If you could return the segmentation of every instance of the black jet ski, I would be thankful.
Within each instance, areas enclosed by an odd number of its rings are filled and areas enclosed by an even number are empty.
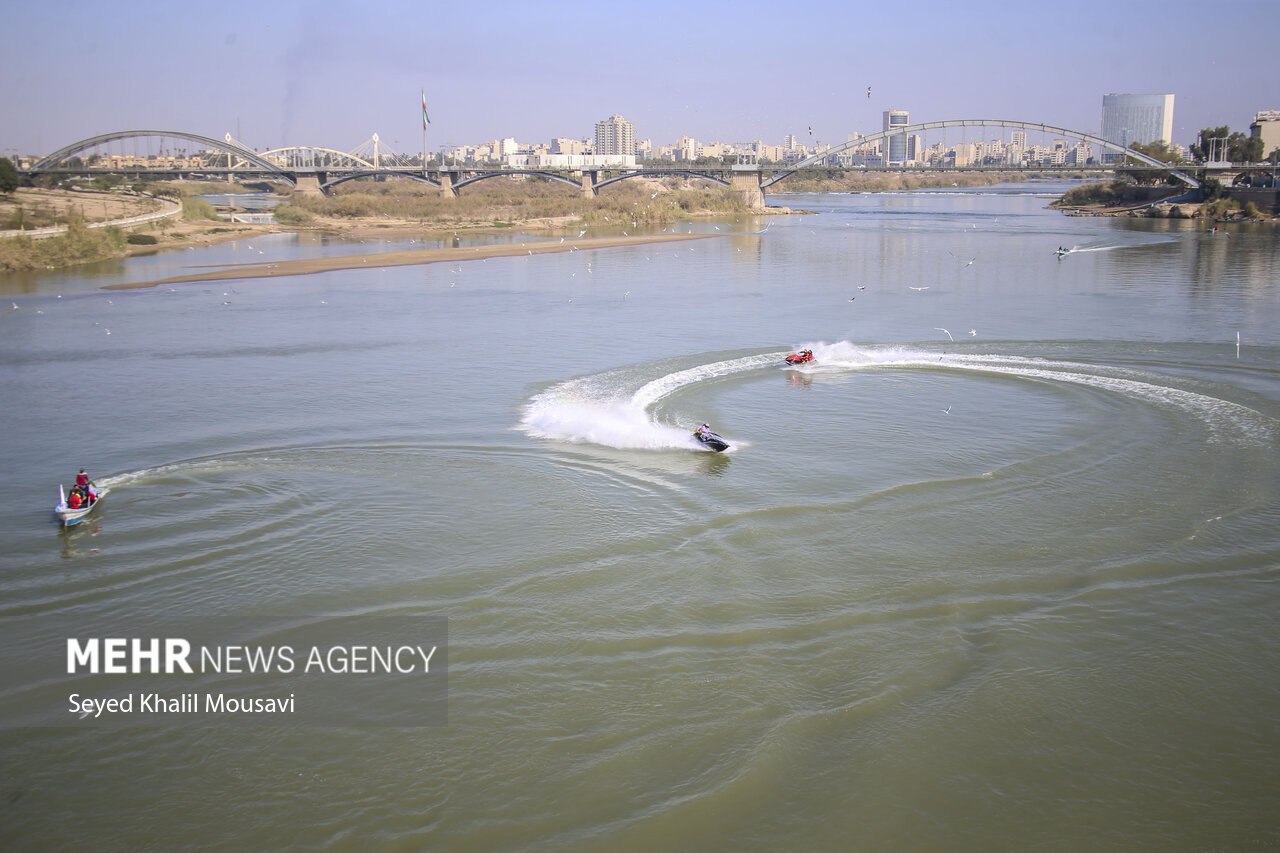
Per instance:
[[[730,446],[724,438],[716,433],[704,429],[702,430],[696,430],[693,434],[697,441],[715,452],[722,452]]]

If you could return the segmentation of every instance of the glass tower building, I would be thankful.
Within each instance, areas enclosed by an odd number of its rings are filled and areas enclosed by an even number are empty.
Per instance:
[[[1101,136],[1108,141],[1127,147],[1136,143],[1144,144],[1159,141],[1172,145],[1172,131],[1174,104],[1174,94],[1120,94],[1110,93],[1103,96]],[[1109,152],[1108,160],[1115,160],[1119,155]]]
[[[907,160],[907,138],[904,133],[888,137],[886,164],[904,164]],[[888,131],[896,127],[904,127],[909,125],[909,112],[900,110],[888,110],[883,112],[883,130]]]

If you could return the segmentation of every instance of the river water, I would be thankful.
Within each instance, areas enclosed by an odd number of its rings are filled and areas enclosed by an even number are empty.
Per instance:
[[[1045,208],[1062,187],[1030,184],[974,191],[770,197],[807,215],[678,225],[716,238],[603,250],[122,291],[99,288],[212,265],[411,248],[407,240],[351,242],[281,235],[0,282],[0,419],[6,483],[0,491],[0,600],[4,781],[0,844],[7,849],[652,850],[1259,850],[1280,847],[1280,453],[1280,240],[1269,226],[1232,226],[1215,235],[1190,222],[1068,217]],[[196,636],[234,645],[290,633],[313,646],[355,645],[370,626],[447,622],[448,716],[403,724],[416,699],[387,682],[338,700],[324,723],[192,718],[111,726],[68,712],[64,648],[72,636]],[[109,494],[87,522],[63,532],[49,509],[82,465]],[[687,431],[706,420],[734,445],[720,455],[694,447]],[[781,356],[805,346],[817,363],[786,370]],[[267,679],[305,696],[297,674]]]

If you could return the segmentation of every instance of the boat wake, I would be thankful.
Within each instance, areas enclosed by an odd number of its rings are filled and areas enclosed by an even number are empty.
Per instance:
[[[692,438],[691,431],[697,424],[691,421],[688,426],[661,422],[652,411],[659,402],[684,388],[726,377],[757,371],[779,362],[785,353],[778,352],[718,361],[673,372],[636,386],[637,378],[633,370],[620,370],[560,383],[532,398],[525,408],[519,428],[536,437],[580,443],[588,443],[621,449],[695,449],[709,452]]]
[[[698,449],[689,432],[696,423],[691,417],[689,425],[665,422],[659,415],[660,403],[682,389],[726,378],[783,369],[817,376],[868,370],[922,370],[1006,375],[1033,381],[1081,385],[1189,414],[1207,425],[1209,441],[1235,441],[1249,444],[1273,442],[1280,431],[1276,420],[1245,406],[1169,384],[1169,378],[1154,373],[1113,366],[1011,355],[942,352],[904,346],[861,346],[848,341],[803,343],[816,357],[812,363],[796,366],[782,364],[788,349],[755,354],[684,368],[644,382],[643,367],[623,369],[561,382],[533,397],[526,405],[518,428],[534,437],[624,449]]]

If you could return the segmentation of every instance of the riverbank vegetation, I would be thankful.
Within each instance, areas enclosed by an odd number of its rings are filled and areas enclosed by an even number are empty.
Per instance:
[[[126,238],[124,232],[114,227],[90,229],[81,221],[71,221],[65,233],[41,239],[22,237],[0,239],[0,271],[8,272],[31,271],[52,269],[126,256]]]
[[[467,187],[454,198],[445,197],[439,188],[409,180],[351,182],[337,186],[330,196],[295,194],[275,211],[278,223],[324,225],[326,221],[410,224],[427,229],[494,228],[573,222],[585,225],[611,223],[616,227],[667,224],[689,216],[750,213],[748,206],[730,190],[677,178],[623,181],[600,190],[595,197],[585,197],[581,189],[538,177],[519,180],[494,178]]]

